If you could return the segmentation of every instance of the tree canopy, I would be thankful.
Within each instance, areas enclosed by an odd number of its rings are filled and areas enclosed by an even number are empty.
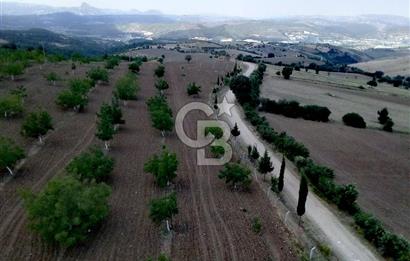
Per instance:
[[[12,176],[12,173],[13,175],[12,169],[18,161],[24,158],[25,158],[25,153],[23,149],[18,146],[11,140],[0,136],[0,169],[1,171],[8,170]]]
[[[159,187],[164,187],[168,185],[176,176],[176,172],[178,167],[178,161],[175,153],[170,153],[165,147],[160,155],[153,155],[149,160],[144,166],[144,172],[150,173],[154,176]]]
[[[223,170],[221,170],[218,176],[220,179],[224,179],[226,184],[228,184],[235,188],[238,184],[244,188],[245,189],[249,187],[251,183],[251,171],[246,167],[240,164],[234,163],[229,163],[227,164],[226,164]]]

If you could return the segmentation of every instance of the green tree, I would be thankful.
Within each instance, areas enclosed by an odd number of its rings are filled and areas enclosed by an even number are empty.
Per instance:
[[[198,95],[201,91],[201,86],[197,85],[194,81],[193,83],[189,83],[187,87],[187,94],[190,96],[194,95]]]
[[[69,85],[70,89],[73,93],[77,93],[82,95],[86,95],[91,89],[93,85],[93,83],[88,79],[72,79],[74,80],[70,80]]]
[[[176,172],[178,167],[178,161],[175,153],[170,153],[165,147],[160,155],[153,155],[149,160],[144,166],[144,171],[151,174],[155,177],[157,185],[162,188],[169,185],[176,176]]]
[[[240,131],[238,127],[237,123],[235,123],[234,127],[231,131],[232,136],[236,137],[235,138],[239,136],[240,135]]]
[[[283,191],[284,185],[284,177],[286,166],[286,161],[284,156],[283,155],[282,162],[280,172],[278,183],[278,191],[281,192]]]
[[[150,217],[155,223],[159,224],[165,220],[167,224],[167,228],[169,232],[172,225],[172,219],[174,215],[178,214],[178,209],[177,202],[176,193],[173,193],[169,195],[162,198],[152,200],[150,204]]]
[[[378,120],[381,125],[384,125],[387,121],[389,118],[389,113],[387,109],[388,108],[384,108],[376,113],[378,113]]]
[[[10,76],[11,80],[14,81],[15,77],[15,76],[22,75],[24,72],[24,65],[20,62],[14,62],[16,63],[11,63],[4,65],[3,69],[4,73]]]
[[[109,58],[106,62],[105,67],[107,69],[113,69],[117,66],[118,66],[120,61],[119,61],[118,57],[113,57]]]
[[[253,146],[251,154],[251,160],[253,161],[257,161],[259,159],[260,155],[258,151],[256,146]]]
[[[212,134],[215,138],[216,139],[221,139],[223,137],[224,133],[223,129],[219,127],[205,127],[205,136],[209,135],[207,134]]]
[[[293,68],[291,67],[284,67],[282,70],[282,74],[285,80],[286,78],[286,80],[290,79],[290,75],[291,76],[293,72]]]
[[[136,62],[134,62],[130,64],[129,65],[128,67],[130,71],[134,73],[138,73],[140,70],[140,63]]]
[[[192,59],[192,56],[191,55],[187,55],[186,54],[185,59],[189,64]]]
[[[87,96],[77,92],[73,92],[72,90],[65,90],[61,92],[60,92],[57,98],[56,103],[56,104],[65,109],[71,108],[77,111],[81,111],[88,103],[88,98]]]
[[[165,132],[169,132],[173,130],[174,122],[172,117],[168,112],[161,110],[156,110],[158,111],[154,111],[151,113],[152,119],[153,127],[161,131],[161,135],[164,137],[165,136]]]
[[[5,97],[0,97],[0,114],[5,116],[5,118],[21,116],[24,110],[23,105],[22,99],[20,96],[16,95],[9,95]]]
[[[56,85],[56,81],[60,80],[59,79],[59,76],[54,72],[50,72],[50,73],[46,75],[46,77],[47,81],[51,83],[55,86]]]
[[[118,80],[116,84],[116,91],[115,93],[118,98],[124,101],[133,100],[137,99],[138,85],[135,76],[131,74],[127,74],[127,75]],[[125,101],[124,104],[126,104]]]
[[[124,118],[123,120],[123,115],[117,96],[114,95],[112,98],[111,106],[111,110],[112,122],[114,125],[124,124],[125,122]],[[118,128],[117,126],[116,128]]]
[[[167,81],[161,78],[160,79],[159,78],[155,84],[155,87],[162,95],[165,90],[169,89],[169,85]]]
[[[274,193],[279,193],[280,191],[278,189],[278,182],[279,184],[278,178],[272,176],[271,179],[271,191],[276,192]]]
[[[306,209],[305,208],[306,203],[308,194],[308,183],[307,179],[305,175],[302,175],[300,185],[299,191],[299,195],[297,209],[297,213],[301,218],[305,213]]]
[[[165,67],[163,65],[159,65],[154,72],[154,75],[158,77],[159,78],[163,77],[165,74]]]
[[[263,156],[260,160],[259,163],[258,170],[264,177],[264,181],[266,178],[266,174],[272,172],[274,169],[274,167],[268,154],[267,150],[265,150],[265,152]]]
[[[24,104],[24,100],[27,96],[27,89],[23,86],[21,85],[19,86],[14,89],[10,91],[10,95],[14,95],[20,98],[22,103],[23,104]]]
[[[13,175],[13,171],[12,170],[15,166],[18,161],[26,157],[23,149],[18,146],[11,140],[0,136],[0,170],[2,171],[6,170],[11,174],[9,175]]]
[[[110,194],[110,190],[108,186],[104,184],[84,184],[73,177],[68,176],[63,178],[57,178],[49,182],[43,191],[36,195],[28,191],[22,193],[24,204],[27,211],[30,228],[34,231],[40,234],[42,238],[51,243],[57,243],[65,247],[73,246],[79,242],[85,241],[90,232],[107,217],[109,211],[108,198]]]
[[[262,224],[259,218],[257,217],[255,218],[253,218],[252,221],[251,227],[253,232],[256,234],[259,234],[261,232],[262,228]]]
[[[92,68],[91,70],[87,72],[87,76],[93,81],[97,83],[100,82],[108,83],[109,79],[108,72],[107,70],[99,67],[95,67],[97,68]]]
[[[111,157],[105,156],[102,150],[97,148],[93,148],[86,152],[81,154],[73,159],[66,168],[67,173],[68,173],[76,178],[81,181],[93,181],[100,182],[104,180],[112,173],[114,166],[114,161]]]
[[[30,113],[23,123],[21,132],[23,136],[34,138],[38,138],[40,143],[43,143],[42,138],[45,134],[46,135],[49,130],[53,130],[52,118],[49,114],[49,113],[43,110],[38,110],[40,111]]]
[[[245,189],[249,188],[250,185],[252,180],[251,179],[250,174],[251,176],[251,170],[250,170],[246,167],[236,163],[229,163],[225,165],[223,170],[221,170],[218,176],[220,179],[224,179],[226,184],[230,185],[235,189],[236,189],[238,184]]]
[[[99,119],[97,124],[97,128],[96,137],[101,140],[104,141],[106,151],[107,150],[109,149],[109,142],[113,137],[115,133],[112,117],[108,112],[104,111],[104,114],[100,115],[99,114]]]

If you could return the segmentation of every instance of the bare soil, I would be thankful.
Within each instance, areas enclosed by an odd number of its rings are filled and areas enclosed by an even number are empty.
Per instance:
[[[143,65],[139,78],[141,90],[137,101],[129,102],[123,109],[126,123],[112,141],[110,154],[116,159],[116,166],[110,182],[113,191],[110,199],[111,211],[109,217],[96,231],[92,231],[90,239],[82,245],[71,249],[64,249],[47,245],[27,228],[26,215],[17,191],[22,187],[38,191],[54,176],[59,175],[70,160],[93,144],[103,146],[95,137],[95,114],[104,100],[109,102],[115,81],[127,71],[127,64],[123,63],[111,73],[110,85],[96,87],[90,95],[90,102],[85,113],[79,114],[59,111],[54,104],[56,93],[43,90],[48,87],[36,74],[24,76],[24,83],[29,90],[28,108],[40,104],[51,112],[56,122],[56,129],[48,135],[44,145],[27,159],[21,171],[12,179],[2,179],[0,186],[0,236],[1,260],[144,260],[150,256],[156,256],[162,251],[170,254],[173,260],[269,260],[297,260],[291,234],[285,229],[266,195],[254,183],[250,193],[232,192],[217,176],[220,167],[198,167],[196,163],[196,151],[182,144],[173,132],[163,140],[159,132],[152,128],[145,103],[147,99],[155,93],[153,72],[157,65],[154,61]],[[171,88],[166,92],[175,116],[179,108],[191,101],[207,101],[217,75],[231,69],[233,64],[221,59],[211,59],[203,55],[194,55],[190,65],[184,59],[184,54],[166,53],[166,76]],[[159,190],[151,176],[143,172],[143,165],[152,154],[160,151],[163,142],[176,153],[180,163],[175,184],[169,189]],[[174,221],[174,231],[171,238],[162,236],[162,228],[153,224],[148,216],[150,200],[170,192],[172,188],[177,191],[179,212]],[[28,149],[33,144],[18,137],[19,122],[8,124],[2,123],[1,134],[14,138]],[[194,80],[203,87],[200,99],[188,98],[185,85]],[[192,112],[185,122],[186,132],[193,136],[196,131],[196,120],[205,116],[197,112]],[[259,216],[263,225],[262,235],[255,235],[251,229],[251,219]]]

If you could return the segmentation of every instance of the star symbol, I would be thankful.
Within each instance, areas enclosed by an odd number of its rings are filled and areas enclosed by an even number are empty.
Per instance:
[[[218,104],[219,112],[218,116],[220,116],[224,114],[226,114],[230,117],[232,116],[231,111],[232,107],[236,105],[233,103],[229,103],[226,97],[226,95],[223,100],[223,102]]]

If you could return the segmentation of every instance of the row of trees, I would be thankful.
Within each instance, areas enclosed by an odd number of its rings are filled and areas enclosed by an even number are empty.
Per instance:
[[[347,211],[355,216],[355,223],[364,233],[366,238],[376,246],[384,256],[393,258],[396,260],[407,260],[410,256],[410,244],[403,238],[393,234],[385,230],[379,222],[375,222],[373,217],[362,211],[356,203],[358,197],[358,193],[355,186],[349,184],[340,186],[335,184],[333,180],[334,176],[333,171],[327,167],[318,165],[309,159],[309,152],[302,144],[297,142],[292,138],[283,133],[279,135],[271,128],[265,118],[258,115],[251,103],[247,103],[244,107],[246,117],[257,129],[261,136],[267,141],[274,144],[276,148],[292,161],[295,162],[302,176],[297,210],[299,215],[305,211],[305,204],[308,191],[307,181],[309,180],[321,196],[336,204],[341,209]],[[379,114],[382,122],[386,121],[386,112],[382,110]],[[375,238],[370,238],[365,235],[372,232]],[[278,186],[279,181],[274,180],[273,185]],[[383,231],[379,233],[373,233],[373,231]],[[376,242],[383,242],[381,245]]]
[[[272,100],[268,99],[261,99],[261,105],[259,109],[261,111],[283,115],[287,117],[296,118],[302,117],[303,119],[308,120],[323,122],[328,122],[331,111],[326,107],[315,105],[308,105],[302,106],[296,101],[281,100],[277,101]]]
[[[165,136],[166,131],[172,131],[174,123],[172,112],[171,108],[169,106],[165,97],[166,96],[158,95],[160,96],[155,96],[150,98],[147,102],[147,104],[150,114],[153,126],[155,128],[161,131],[162,136]]]
[[[30,228],[37,233],[47,242],[60,244],[61,246],[68,247],[74,246],[78,243],[86,241],[90,234],[108,215],[109,211],[108,198],[110,196],[111,190],[109,186],[102,182],[112,173],[114,165],[114,160],[106,155],[99,149],[94,148],[86,152],[73,159],[66,168],[67,176],[56,178],[50,181],[42,191],[37,194],[27,190],[22,192],[22,196],[28,216]]]

